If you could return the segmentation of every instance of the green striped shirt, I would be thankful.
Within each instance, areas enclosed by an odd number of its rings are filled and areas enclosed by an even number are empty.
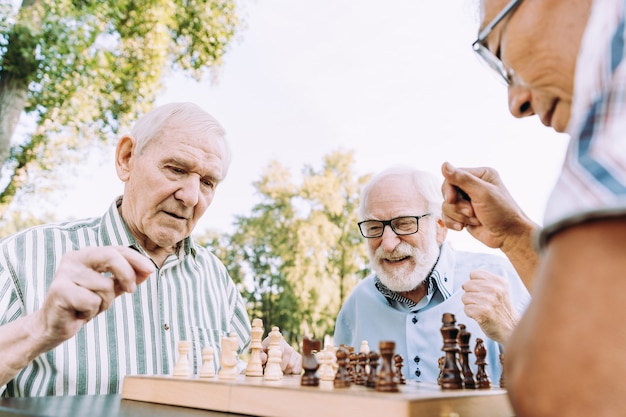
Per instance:
[[[211,252],[186,238],[177,254],[170,255],[162,266],[132,294],[124,294],[116,298],[111,307],[84,326],[76,335],[54,349],[35,359],[4,387],[0,387],[3,396],[27,396],[101,394],[118,393],[126,374],[143,374],[154,375],[171,374],[178,357],[178,341],[183,340],[191,341],[190,358],[192,372],[197,375],[202,365],[202,348],[210,345],[215,351],[216,371],[219,366],[220,338],[233,332],[237,335],[242,353],[250,341],[250,323],[243,298],[221,262]],[[0,326],[40,309],[63,253],[89,246],[121,245],[132,247],[146,254],[129,232],[117,209],[121,201],[120,197],[103,217],[59,224],[35,227],[0,240]]]

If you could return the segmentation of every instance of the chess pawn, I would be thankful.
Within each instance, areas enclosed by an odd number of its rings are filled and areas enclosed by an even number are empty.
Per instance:
[[[466,328],[465,324],[459,324],[458,342],[460,351],[459,357],[459,361],[463,377],[463,384],[465,389],[475,389],[476,385],[473,373],[470,366],[469,355],[471,353],[470,344],[471,333]]]
[[[477,368],[476,378],[477,388],[482,389],[486,389],[491,388],[491,382],[485,368],[487,364],[486,359],[486,349],[483,342],[482,338],[477,338],[474,352],[477,358],[476,362]]]
[[[282,351],[280,344],[282,337],[278,327],[274,326],[269,334],[268,357],[264,374],[264,380],[271,381],[276,381],[282,379],[283,373],[281,366],[282,358]]]
[[[396,369],[396,374],[397,382],[400,384],[406,384],[406,380],[402,372],[404,359],[403,358],[400,354],[395,354],[393,358],[395,367]]]
[[[236,379],[238,375],[237,364],[237,349],[238,345],[236,335],[232,332],[230,335],[221,339],[220,369],[218,373],[219,379],[230,380]]]
[[[190,377],[191,371],[188,354],[191,346],[189,341],[179,341],[178,348],[179,356],[173,371],[173,376],[180,377]]]
[[[202,366],[199,375],[200,378],[211,378],[215,376],[215,371],[214,350],[212,347],[208,346],[203,349],[202,354]]]
[[[505,380],[504,365],[504,354],[500,352],[499,359],[502,371],[501,372],[501,376],[499,382],[500,389],[501,388],[506,388]]]
[[[441,376],[441,385],[442,389],[463,389],[463,382],[457,359],[458,347],[457,340],[459,329],[456,325],[455,315],[451,313],[444,313],[442,319],[443,324],[441,328],[441,333],[443,337],[444,343],[442,350],[445,351],[443,368]]]
[[[369,344],[367,340],[363,340],[361,343],[360,347],[359,352],[366,353],[368,356],[369,354],[371,349],[370,350]],[[369,374],[370,370],[369,369],[369,364],[367,364],[365,370],[366,374]],[[367,358],[367,362],[369,362],[369,356]]]
[[[306,336],[303,340],[302,351],[302,365],[304,372],[301,378],[301,386],[319,386],[319,378],[317,371],[320,365],[319,364],[316,354],[321,348],[321,340],[310,339]]]
[[[357,365],[355,379],[355,384],[360,385],[366,385],[368,374],[367,370],[367,366],[369,361],[369,357],[368,353],[363,352],[359,352],[357,356]]]
[[[263,376],[263,369],[261,357],[261,352],[263,348],[262,343],[262,339],[264,331],[263,327],[263,323],[261,319],[255,318],[252,322],[251,336],[250,357],[246,369],[246,376],[256,377]]]
[[[334,353],[331,347],[327,346],[326,348],[317,354],[318,360],[320,364],[319,371],[319,376],[322,381],[334,381],[335,375],[335,370],[333,367],[333,363]]]
[[[336,350],[336,362],[338,367],[335,376],[334,382],[333,384],[335,388],[346,388],[351,386],[351,381],[349,377],[348,365],[349,363],[349,354],[347,349],[341,347]]]
[[[381,359],[381,368],[379,372],[375,389],[378,391],[387,392],[397,392],[398,390],[397,384],[395,378],[395,374],[392,363],[395,349],[395,342],[391,341],[379,341],[379,348]]]
[[[378,363],[380,356],[376,351],[370,351],[368,359],[369,359],[369,371],[366,383],[366,386],[370,388],[375,388],[377,383],[378,375]]]

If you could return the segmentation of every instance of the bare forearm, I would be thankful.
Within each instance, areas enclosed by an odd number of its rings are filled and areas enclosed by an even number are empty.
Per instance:
[[[38,331],[35,327],[33,316],[27,316],[0,327],[0,355],[3,359],[0,362],[0,387],[9,382],[16,374],[38,356],[47,350],[47,346],[41,343],[41,338],[36,337]]]
[[[518,229],[511,233],[509,238],[505,240],[501,248],[502,251],[512,264],[516,270],[528,290],[532,294],[534,281],[537,274],[539,263],[539,255],[534,244],[534,234],[539,230],[539,226],[526,218],[524,221],[519,223]]]
[[[514,332],[506,358],[507,384],[517,415],[538,417],[559,415],[578,416],[599,416],[612,415],[626,408],[626,398],[623,394],[623,376],[626,372],[626,357],[623,353],[626,337],[620,320],[626,301],[626,220],[608,220],[573,227],[559,233],[551,240],[540,268],[531,305]]]

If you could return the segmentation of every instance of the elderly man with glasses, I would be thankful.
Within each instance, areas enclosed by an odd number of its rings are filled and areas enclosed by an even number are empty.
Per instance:
[[[441,217],[442,199],[439,182],[433,174],[402,167],[393,167],[375,176],[363,189],[359,211],[359,228],[367,244],[373,273],[364,279],[351,293],[340,310],[336,323],[335,344],[353,346],[358,351],[363,341],[367,341],[371,350],[378,350],[379,342],[384,340],[395,341],[396,352],[404,358],[403,375],[408,379],[436,383],[439,375],[438,359],[443,356],[442,319],[444,313],[454,313],[457,324],[464,324],[471,335],[472,351],[477,338],[484,339],[487,351],[488,373],[492,382],[497,385],[501,375],[500,353],[530,298],[525,286],[507,259],[497,255],[456,251],[446,242],[447,230]],[[474,376],[476,372],[475,360],[470,360]]]
[[[617,0],[480,0],[481,20],[478,38],[472,47],[507,85],[510,111],[516,117],[537,115],[543,124],[571,137],[561,173],[546,207],[543,226],[536,235],[540,250],[531,280],[533,300],[509,341],[505,364],[510,397],[517,416],[586,416],[623,415],[626,409],[626,386],[623,381],[626,370],[626,332],[621,320],[626,300],[626,0]],[[506,195],[504,188],[486,168],[460,169],[444,164],[444,221],[448,227],[459,230],[465,226],[481,241],[496,236],[501,224],[502,210],[519,211],[510,199],[493,197]],[[522,259],[519,253],[530,252],[529,227],[520,215],[518,225],[510,228],[508,236],[498,236],[509,259]],[[454,187],[463,188],[470,200],[460,198]],[[506,241],[518,242],[513,250]],[[483,237],[474,233],[480,229]]]

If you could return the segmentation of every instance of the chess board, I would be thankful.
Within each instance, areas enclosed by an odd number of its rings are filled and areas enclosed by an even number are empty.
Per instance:
[[[228,381],[220,380],[216,377],[207,379],[195,377],[188,378],[168,376],[148,376],[138,375],[125,377],[121,397],[125,399],[201,409],[267,417],[309,417],[351,415],[362,417],[379,417],[383,416],[406,417],[428,416],[445,417],[509,417],[514,415],[505,390],[497,388],[478,390],[442,390],[438,385],[409,381],[404,385],[399,385],[399,393],[380,392],[354,384],[348,388],[333,388],[333,381],[321,381],[319,387],[301,387],[299,376],[286,376],[280,381],[266,381],[261,377],[248,377],[241,375],[235,380]]]

